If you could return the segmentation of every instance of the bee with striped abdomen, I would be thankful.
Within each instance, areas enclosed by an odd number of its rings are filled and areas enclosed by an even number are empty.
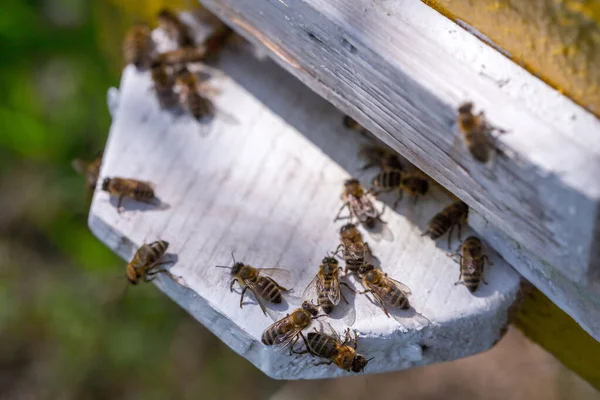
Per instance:
[[[405,167],[398,154],[391,149],[384,145],[368,144],[370,145],[361,145],[359,152],[359,157],[367,163],[361,167],[361,170],[365,170],[376,167],[381,170],[392,169],[401,171],[405,169]]]
[[[191,114],[196,120],[201,121],[203,118],[212,116],[214,113],[214,107],[211,101],[207,98],[203,96],[201,84],[197,76],[184,67],[178,73],[176,79],[176,85],[179,90],[179,102],[182,108]]]
[[[141,23],[133,26],[126,35],[123,44],[123,53],[126,64],[133,64],[139,69],[147,68],[151,63],[154,56],[154,44],[152,40],[150,27],[146,23]]]
[[[314,294],[316,294],[318,307],[319,305],[325,314],[329,314],[333,311],[334,307],[338,305],[342,298],[347,303],[341,290],[341,285],[349,286],[345,283],[340,281],[339,276],[339,268],[337,259],[328,256],[323,258],[318,271],[314,279],[308,285],[303,294],[304,300],[312,300]]]
[[[316,330],[313,332],[309,332],[306,336],[302,335],[306,349],[303,351],[293,351],[297,354],[310,354],[328,360],[317,363],[316,366],[324,364],[329,365],[333,363],[343,370],[350,371],[357,373],[363,371],[371,359],[367,359],[356,351],[358,343],[358,337],[355,331],[352,339],[349,327],[346,331],[345,339],[343,341],[331,326],[326,323],[329,327],[329,333],[321,332]]]
[[[507,132],[489,124],[486,120],[482,111],[477,114],[473,114],[473,103],[467,102],[460,105],[458,109],[457,123],[465,144],[472,156],[478,161],[482,163],[487,163],[490,159],[491,155],[494,150],[499,151],[494,144],[491,134],[494,129],[500,133]]]
[[[157,14],[157,18],[159,25],[159,27],[163,29],[170,38],[176,42],[178,47],[187,47],[194,46],[195,42],[194,38],[190,29],[176,14],[167,9],[163,9]]]
[[[290,314],[270,325],[264,332],[261,339],[263,344],[270,346],[272,345],[279,349],[285,348],[289,346],[289,350],[291,355],[294,346],[301,334],[302,330],[309,327],[314,319],[324,316],[325,315],[318,315],[318,307],[307,301],[304,301],[301,307],[295,310]]]
[[[135,254],[132,260],[128,264],[126,268],[126,275],[129,282],[134,285],[138,283],[142,278],[144,282],[149,282],[153,280],[156,274],[168,272],[169,271],[163,269],[159,270],[155,269],[159,266],[171,262],[159,262],[165,255],[170,243],[161,240],[142,245]]]
[[[240,300],[240,308],[243,308],[243,301],[246,291],[250,290],[253,294],[263,313],[267,314],[263,301],[269,303],[280,304],[282,301],[282,292],[287,292],[288,289],[280,285],[271,277],[265,275],[271,275],[276,274],[284,278],[289,276],[289,271],[277,268],[255,268],[240,262],[236,262],[232,253],[233,263],[233,267],[223,266],[215,266],[219,268],[227,268],[231,270],[230,291],[233,291],[233,285],[237,282],[242,289]]]
[[[157,58],[157,62],[164,65],[175,66],[190,63],[198,62],[202,61],[206,57],[207,51],[203,45],[199,47],[185,47],[172,50],[159,54]]]
[[[437,214],[429,221],[427,231],[420,236],[429,236],[431,239],[436,240],[448,231],[448,247],[450,247],[451,234],[454,226],[458,226],[458,236],[460,241],[461,231],[461,224],[467,221],[469,207],[462,201],[458,201],[445,208]]]
[[[399,309],[406,309],[410,308],[408,297],[412,292],[407,286],[398,281],[391,278],[386,274],[381,271],[376,269],[372,264],[365,264],[359,268],[358,273],[361,278],[365,291],[359,293],[363,294],[372,293],[375,298],[387,316],[390,317],[388,308]]]
[[[360,223],[365,225],[368,228],[374,228],[377,221],[384,223],[384,221],[380,218],[384,211],[385,205],[381,212],[377,211],[373,203],[373,199],[370,193],[366,192],[360,183],[357,179],[352,178],[344,182],[344,191],[342,195],[344,202],[337,215],[334,221],[341,219],[348,219],[352,220],[353,217],[357,218]],[[340,217],[340,214],[345,207],[348,207],[350,211],[350,216],[344,217]]]
[[[373,188],[370,193],[377,195],[383,192],[388,192],[396,190],[398,194],[397,198],[394,202],[393,206],[395,209],[403,197],[403,193],[405,192],[414,197],[416,201],[418,195],[425,195],[429,188],[429,181],[419,172],[406,172],[396,169],[385,169],[372,179]]]
[[[340,230],[340,240],[341,242],[336,250],[335,255],[341,250],[346,264],[344,272],[347,273],[349,269],[352,273],[356,273],[361,265],[366,261],[367,257],[371,255],[371,252],[368,243],[364,242],[361,233],[355,225],[350,223],[343,226]]]
[[[470,292],[474,292],[478,287],[480,282],[487,284],[484,278],[484,267],[486,261],[491,264],[488,257],[484,253],[482,243],[478,238],[471,236],[465,240],[460,249],[461,254],[456,254],[460,259],[460,272],[459,279],[454,285],[462,284],[465,285]]]
[[[116,177],[111,178],[105,177],[102,183],[102,190],[107,192],[113,196],[118,196],[117,212],[121,213],[121,206],[122,202],[125,197],[133,199],[141,202],[153,204],[153,202],[157,200],[154,193],[154,189],[152,184],[148,182],[139,181],[131,179]]]

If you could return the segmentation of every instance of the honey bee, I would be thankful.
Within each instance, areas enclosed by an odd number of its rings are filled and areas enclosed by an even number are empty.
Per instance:
[[[161,63],[154,63],[151,68],[151,76],[153,83],[153,88],[156,93],[159,104],[163,108],[171,108],[176,104],[177,100],[174,91],[173,92],[174,82],[172,76],[168,73],[165,65]]]
[[[171,262],[159,262],[165,255],[169,245],[169,243],[163,240],[159,240],[148,244],[144,244],[138,249],[133,258],[128,264],[126,268],[126,275],[129,282],[134,285],[138,283],[142,278],[145,282],[149,282],[155,279],[155,274],[169,272],[163,269],[159,270],[155,269],[160,266]]]
[[[344,272],[347,273],[349,269],[352,273],[356,273],[361,265],[365,262],[367,257],[371,255],[371,252],[368,243],[364,242],[361,234],[357,227],[354,224],[350,223],[343,226],[340,230],[340,244],[336,250],[335,254],[342,250],[342,254],[346,264]]]
[[[125,37],[123,45],[123,50],[124,58],[126,63],[135,65],[139,69],[147,68],[151,63],[154,51],[154,44],[151,38],[151,31],[149,26],[144,23],[140,23],[133,26],[128,32]]]
[[[194,46],[195,42],[194,38],[190,29],[176,14],[167,9],[162,9],[157,16],[159,27],[163,29],[171,39],[172,39],[177,43],[178,47],[185,47]]]
[[[418,195],[425,195],[428,191],[429,187],[429,183],[420,172],[402,172],[401,170],[393,169],[385,169],[373,178],[372,182],[374,189],[370,191],[376,195],[383,192],[387,192],[395,190],[398,192],[398,196],[393,205],[395,209],[403,197],[403,193],[406,192],[416,200]]]
[[[436,240],[448,231],[448,247],[450,247],[451,234],[454,226],[458,226],[458,234],[459,240],[461,235],[461,224],[465,222],[468,216],[468,207],[463,201],[458,201],[443,209],[429,221],[427,231],[420,236],[429,236],[431,239]]]
[[[333,363],[343,370],[350,371],[357,373],[361,372],[373,358],[367,359],[362,355],[357,353],[358,337],[355,331],[352,339],[349,327],[346,331],[345,339],[343,341],[328,323],[331,334],[320,332],[315,329],[315,332],[309,332],[306,337],[302,336],[306,349],[303,351],[293,351],[297,354],[304,354],[306,353],[329,360],[316,363],[316,366],[324,364],[329,365]]]
[[[189,63],[199,62],[205,59],[207,52],[206,47],[202,46],[198,47],[186,47],[180,48],[162,53],[158,55],[157,62],[161,64],[168,65],[177,65]]]
[[[131,179],[116,177],[111,178],[105,177],[102,183],[102,190],[107,192],[111,195],[118,196],[118,200],[117,209],[120,214],[121,210],[121,205],[124,198],[127,197],[141,202],[152,203],[156,198],[154,192],[153,185],[148,182],[139,181]]]
[[[92,193],[96,187],[102,161],[102,156],[100,156],[95,159],[91,161],[87,161],[80,159],[74,159],[72,162],[72,166],[76,172],[80,174],[85,176],[88,188]]]
[[[325,315],[318,315],[318,307],[307,301],[303,301],[302,306],[278,321],[270,325],[264,332],[261,339],[263,344],[270,346],[273,345],[280,350],[289,346],[291,355],[294,346],[301,334],[302,330],[309,327],[314,319],[321,317]]]
[[[356,217],[360,223],[371,229],[375,227],[377,221],[384,223],[384,221],[380,218],[385,209],[385,205],[381,212],[377,211],[372,201],[372,196],[366,192],[357,179],[352,178],[344,182],[344,191],[342,197],[344,204],[343,204],[334,220],[335,221],[342,219],[348,219],[352,220],[353,217]],[[350,215],[346,217],[340,217],[340,214],[345,207],[348,207],[350,211]]]
[[[242,289],[240,300],[240,308],[243,308],[243,301],[246,291],[250,290],[253,294],[263,313],[267,314],[263,301],[269,303],[280,304],[282,301],[282,292],[288,292],[288,289],[280,285],[272,278],[264,275],[265,274],[277,274],[282,277],[289,277],[289,271],[277,268],[255,268],[240,262],[236,262],[232,253],[233,263],[233,267],[221,266],[215,266],[219,268],[227,268],[231,270],[230,292],[233,291],[233,285],[237,282]]]
[[[459,106],[458,111],[457,123],[459,129],[462,134],[465,145],[475,159],[482,163],[487,163],[490,159],[490,155],[494,149],[498,150],[493,142],[491,133],[494,129],[500,133],[505,133],[506,131],[492,126],[488,124],[484,116],[483,112],[479,112],[477,115],[473,114],[473,103],[467,102]]]
[[[328,256],[323,258],[322,262],[314,279],[308,285],[303,294],[303,298],[307,299],[311,297],[314,292],[316,292],[317,298],[317,303],[321,308],[325,314],[329,314],[333,311],[334,307],[338,305],[341,299],[347,302],[343,295],[340,285],[349,286],[339,280],[339,269],[337,259]]]
[[[205,59],[213,59],[219,54],[221,49],[225,46],[231,36],[233,32],[231,29],[224,24],[220,23],[218,26],[209,37],[207,37],[203,44],[206,51]]]
[[[202,95],[201,85],[197,77],[186,68],[184,67],[178,72],[176,79],[176,84],[179,89],[179,103],[186,111],[193,115],[196,120],[200,121],[204,118],[213,115],[214,111],[214,107],[211,101]]]
[[[352,130],[354,130],[362,134],[363,135],[370,135],[370,131],[369,131],[348,115],[345,115],[342,121],[344,126]]]
[[[406,309],[410,308],[408,297],[412,292],[408,287],[400,282],[388,277],[388,275],[377,269],[371,264],[364,264],[359,268],[358,273],[362,280],[362,284],[366,290],[358,293],[365,294],[372,293],[379,304],[387,316],[390,317],[390,315],[387,308],[400,309]]]
[[[372,145],[362,145],[359,151],[359,155],[366,163],[361,168],[362,171],[377,167],[382,170],[390,169],[402,171],[405,167],[402,162],[398,154],[386,146],[370,144]]]
[[[460,272],[459,279],[454,285],[464,284],[470,292],[474,292],[478,287],[480,282],[487,284],[483,276],[484,272],[484,266],[486,261],[491,264],[488,257],[483,252],[482,242],[477,238],[472,236],[465,240],[460,249],[463,255],[457,254],[460,259]]]

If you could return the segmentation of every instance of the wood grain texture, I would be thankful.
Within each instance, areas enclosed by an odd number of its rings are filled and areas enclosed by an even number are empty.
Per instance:
[[[458,26],[420,2],[408,0],[390,2],[378,1],[307,0],[290,2],[279,0],[201,0],[202,4],[216,13],[247,38],[265,47],[277,62],[322,96],[350,115],[472,207],[492,226],[526,251],[519,255],[529,261],[515,265],[521,273],[534,277],[533,283],[576,319],[593,336],[600,339],[600,318],[583,319],[589,314],[600,315],[600,307],[595,299],[600,297],[600,250],[597,245],[600,239],[600,181],[596,178],[600,165],[600,124],[597,119]],[[464,100],[473,100],[478,110],[483,109],[491,123],[511,131],[500,139],[511,158],[498,158],[493,166],[485,167],[474,161],[464,148],[456,145],[455,108]],[[573,287],[582,294],[583,301],[573,304],[569,298]]]
[[[233,250],[237,259],[258,267],[282,267],[294,273],[290,284],[299,295],[315,274],[322,257],[337,246],[340,223],[332,220],[341,204],[340,197],[343,181],[358,171],[357,146],[366,139],[341,127],[342,114],[271,61],[257,61],[241,50],[226,51],[211,82],[222,92],[213,99],[219,112],[211,124],[202,127],[186,115],[176,116],[161,110],[151,93],[149,75],[129,68],[125,69],[101,172],[102,176],[121,176],[154,182],[157,195],[166,206],[155,208],[129,201],[120,215],[106,192],[96,191],[88,224],[96,236],[127,261],[140,244],[158,239],[167,240],[178,262],[170,269],[172,276],[159,276],[157,285],[232,348],[270,376],[282,379],[321,378],[346,374],[333,366],[315,367],[309,356],[292,357],[262,345],[259,337],[272,320],[262,314],[250,295],[243,310],[239,308],[239,293],[230,293],[228,271],[213,266],[230,264]],[[418,323],[409,310],[401,323],[389,318],[363,296],[349,296],[350,308],[356,311],[354,327],[360,336],[359,351],[375,359],[369,364],[366,373],[396,370],[458,358],[486,350],[497,341],[507,322],[507,312],[519,289],[520,276],[491,250],[487,250],[494,265],[486,271],[486,284],[473,295],[464,287],[453,285],[458,277],[458,264],[445,254],[447,249],[420,235],[428,219],[452,200],[440,189],[434,189],[432,195],[415,205],[408,199],[402,202],[398,213],[387,210],[384,217],[395,238],[381,241],[365,236],[386,272],[412,288],[411,304],[430,321]],[[346,325],[342,313],[330,322],[341,331]]]
[[[555,356],[566,366],[571,369],[600,391],[600,343],[595,340],[588,334],[570,317],[555,305],[537,289],[531,288],[526,293],[515,319],[515,324],[530,338]]]

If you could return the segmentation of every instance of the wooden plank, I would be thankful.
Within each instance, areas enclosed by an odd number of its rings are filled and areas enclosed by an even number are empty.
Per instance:
[[[216,13],[241,34],[266,48],[276,61],[329,101],[352,116],[478,212],[489,224],[524,251],[518,255],[528,261],[515,265],[520,272],[534,277],[533,283],[576,319],[593,337],[600,338],[600,308],[596,300],[600,291],[600,249],[595,244],[600,240],[600,181],[596,176],[600,166],[600,121],[458,26],[421,3],[406,0],[393,2],[308,0],[291,2],[280,0],[201,0],[202,4]],[[462,148],[456,148],[457,135],[454,124],[456,106],[467,99],[473,100],[479,109],[483,109],[491,122],[511,131],[500,140],[512,155],[509,159],[497,159],[493,167],[482,167]],[[575,305],[569,301],[572,288],[576,288],[582,300]]]
[[[170,269],[173,279],[161,275],[155,283],[228,345],[267,374],[278,379],[324,378],[347,374],[332,366],[315,367],[310,356],[293,357],[260,344],[261,333],[273,321],[262,313],[249,297],[243,310],[239,308],[239,294],[228,292],[228,272],[212,266],[231,264],[231,250],[238,259],[258,267],[279,267],[292,270],[294,277],[289,283],[300,294],[314,275],[322,257],[337,246],[340,223],[332,221],[341,204],[340,193],[344,179],[358,172],[359,163],[355,155],[364,138],[343,128],[341,113],[269,60],[259,62],[238,48],[224,53],[211,82],[222,93],[214,98],[218,111],[216,118],[202,129],[194,119],[161,111],[150,91],[150,77],[131,68],[125,69],[100,176],[124,176],[154,182],[159,199],[170,206],[155,208],[129,201],[120,215],[106,192],[95,191],[88,225],[97,237],[128,261],[140,244],[159,239],[167,240],[178,262]],[[353,327],[360,336],[359,351],[375,359],[369,364],[366,373],[390,371],[459,358],[486,350],[497,341],[507,322],[507,311],[518,293],[520,276],[491,250],[487,250],[494,264],[485,274],[489,285],[483,285],[473,296],[465,287],[453,285],[458,277],[458,264],[446,255],[447,248],[419,235],[429,218],[452,200],[439,187],[416,205],[407,198],[396,213],[389,210],[384,214],[394,241],[381,241],[365,236],[386,272],[412,288],[411,304],[426,318],[406,313],[401,323],[387,317],[363,296],[349,296],[350,308],[357,314]],[[347,321],[340,315],[330,321],[336,329],[344,330]]]
[[[597,389],[600,390],[600,344],[588,334],[570,317],[550,301],[543,293],[533,287],[526,291],[523,300],[515,319],[515,324],[530,338],[555,356],[567,367],[571,369]]]

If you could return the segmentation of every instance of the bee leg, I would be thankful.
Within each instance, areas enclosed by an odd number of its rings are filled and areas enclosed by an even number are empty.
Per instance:
[[[333,256],[337,256],[337,255],[341,249],[342,250],[344,247],[344,245],[343,244],[339,244],[334,253],[333,252]]]
[[[462,241],[462,239],[461,230],[462,225],[460,222],[458,225],[458,237],[459,241],[463,242]]]
[[[240,300],[240,307],[242,310],[243,306],[243,302],[244,296],[248,288],[248,286],[245,286],[242,291],[241,293]],[[233,285],[233,280],[231,286],[232,287]]]
[[[334,362],[332,361],[320,361],[322,362],[315,363],[314,366],[326,365],[330,365]]]
[[[118,199],[117,210],[117,211],[120,215],[121,211],[121,207],[124,197],[124,195],[120,195]]]
[[[396,209],[401,201],[403,196],[402,195],[402,191],[399,191],[399,193],[396,199],[393,204],[393,209]]]
[[[454,229],[454,225],[450,225],[452,226],[450,227],[447,236],[448,243],[447,245],[449,250],[451,246],[451,236]]]
[[[490,261],[488,256],[486,255],[483,256],[484,263],[484,265],[487,260],[487,264],[489,264],[491,266],[495,265]]]
[[[375,163],[371,162],[370,162],[366,164],[359,168],[360,171],[365,171],[371,168],[373,168],[377,166]]]
[[[233,279],[230,282],[230,292],[233,292],[233,287],[236,281],[237,280]]]
[[[334,220],[335,221],[342,219],[346,219],[351,218],[351,216],[347,217],[340,217],[340,215],[343,209],[349,206],[349,203],[347,202],[345,202],[339,210]]]
[[[290,345],[289,355],[291,356],[293,352],[294,347],[299,339],[299,335],[296,335],[296,336],[292,341]]]

